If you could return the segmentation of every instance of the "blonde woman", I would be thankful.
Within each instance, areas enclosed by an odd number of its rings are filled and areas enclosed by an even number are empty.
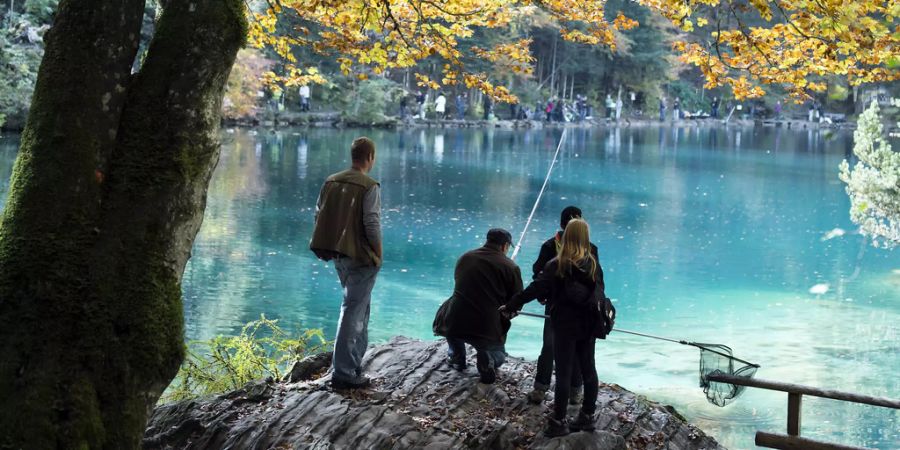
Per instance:
[[[564,231],[558,256],[548,262],[535,280],[523,291],[500,309],[507,314],[519,311],[525,303],[538,298],[548,298],[550,322],[552,328],[556,379],[553,416],[549,418],[545,434],[552,437],[565,435],[572,431],[594,431],[594,416],[598,391],[598,379],[595,366],[594,351],[598,316],[592,312],[597,310],[597,300],[605,297],[602,270],[598,262],[592,254],[588,223],[581,219],[576,218],[569,221]],[[566,415],[571,386],[570,382],[575,361],[578,361],[584,384],[584,395],[581,410],[576,419],[568,424]]]

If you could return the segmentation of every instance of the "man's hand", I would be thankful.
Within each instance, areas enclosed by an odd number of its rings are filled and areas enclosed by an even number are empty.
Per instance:
[[[503,305],[498,308],[498,310],[502,316],[507,319],[510,320],[517,316],[519,311],[515,311],[507,307],[507,305]]]

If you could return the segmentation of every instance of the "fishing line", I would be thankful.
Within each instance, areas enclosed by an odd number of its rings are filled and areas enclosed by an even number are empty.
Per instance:
[[[548,184],[553,169],[557,161],[560,150],[566,135],[567,128],[564,128],[552,160],[541,189],[538,195],[517,243],[512,254],[511,259],[514,260],[520,250],[522,242],[529,227],[544,192]]]

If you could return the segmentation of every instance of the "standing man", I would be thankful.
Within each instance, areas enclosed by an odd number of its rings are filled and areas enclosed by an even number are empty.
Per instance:
[[[350,389],[367,387],[370,381],[362,372],[362,360],[368,344],[367,328],[369,320],[371,293],[378,272],[382,263],[382,246],[380,220],[380,184],[368,175],[375,163],[375,143],[367,137],[358,137],[351,145],[352,168],[332,175],[327,178],[319,194],[315,226],[310,248],[321,260],[333,260],[344,293],[334,350],[332,384],[336,388]]]
[[[492,114],[493,105],[491,95],[483,95],[483,120],[489,120]]]
[[[554,366],[554,354],[553,331],[549,321],[545,321],[543,329],[543,341],[541,351],[538,359],[533,390],[528,395],[528,401],[535,404],[543,402],[549,389]],[[560,231],[543,243],[540,249],[538,257],[533,266],[533,279],[537,279],[548,262],[557,257],[562,244],[562,234],[571,219],[582,219],[582,211],[577,206],[568,206],[562,210],[560,218]],[[571,380],[571,393],[569,400],[571,404],[581,404],[583,389],[583,382],[578,365],[573,368]],[[596,245],[591,243],[591,255],[598,261],[598,251]],[[550,315],[550,306],[545,306],[545,314]],[[543,304],[547,303],[546,299],[538,299]],[[601,288],[603,288],[601,270]]]
[[[308,112],[310,109],[310,90],[309,86],[304,84],[300,87],[299,92],[300,97],[301,101],[301,112]]]
[[[422,91],[417,91],[415,98],[417,105],[417,112],[419,120],[425,120],[425,108],[426,96]]]
[[[520,268],[506,255],[511,246],[512,236],[504,229],[495,228],[488,231],[486,243],[480,248],[467,252],[458,259],[455,271],[455,284],[453,294],[438,310],[434,323],[434,333],[447,337],[448,349],[448,363],[454,369],[462,371],[466,368],[465,343],[476,348],[476,366],[482,383],[491,384],[496,380],[496,371],[506,360],[505,346],[506,334],[510,327],[510,320],[502,316],[498,308],[523,289]]]
[[[435,101],[435,106],[436,118],[440,120],[444,119],[446,108],[446,102],[447,100],[443,92],[440,92],[437,97]]]
[[[623,102],[621,98],[621,90],[620,90],[617,97],[615,104],[615,119],[617,122],[620,121],[623,107]]]
[[[666,100],[664,96],[659,97],[659,119],[660,123],[665,121],[666,111]]]
[[[457,116],[459,120],[464,120],[466,112],[466,102],[467,100],[463,93],[459,93],[461,94],[457,94],[455,102],[456,106]]]
[[[711,108],[711,116],[714,120],[718,118],[718,113],[720,101],[719,101],[718,97],[714,97],[712,101]]]

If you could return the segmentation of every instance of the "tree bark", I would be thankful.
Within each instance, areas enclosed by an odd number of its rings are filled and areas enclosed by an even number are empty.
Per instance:
[[[47,43],[0,230],[0,448],[138,448],[149,412],[178,369],[184,353],[180,279],[202,218],[208,182],[218,157],[218,123],[225,82],[247,29],[241,0],[171,0],[166,3],[141,72],[131,75],[131,66],[137,52],[144,0],[89,2],[62,0]]]

